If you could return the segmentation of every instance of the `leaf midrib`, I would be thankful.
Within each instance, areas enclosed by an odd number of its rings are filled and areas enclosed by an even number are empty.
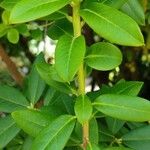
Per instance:
[[[65,126],[69,124],[73,119],[76,119],[73,117],[71,118],[58,130],[50,139],[45,146],[45,148],[50,144],[59,133],[62,129],[63,131],[63,128],[65,128]]]
[[[96,102],[92,104],[102,106],[114,107],[122,109],[120,108],[124,109],[122,108],[127,109],[134,111],[141,112],[145,113],[150,114],[150,112],[149,111],[145,111],[140,109],[141,110],[130,107],[118,105],[110,104],[99,102],[100,103]]]
[[[107,22],[118,28],[120,29],[118,30],[121,30],[128,34],[130,37],[137,41],[141,43],[141,42],[134,37],[127,31],[122,28],[119,27],[121,26],[119,26],[116,24],[115,24],[107,19],[107,18],[104,17],[99,14],[98,14],[95,12],[87,8],[82,10],[87,11],[94,14],[100,18],[101,18]]]

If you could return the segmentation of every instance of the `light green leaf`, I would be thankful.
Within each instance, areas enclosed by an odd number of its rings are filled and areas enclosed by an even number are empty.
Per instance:
[[[4,0],[0,3],[0,7],[1,7],[9,11],[18,3],[16,2],[22,1],[20,0]]]
[[[75,113],[78,120],[81,124],[83,124],[89,121],[90,118],[92,114],[92,109],[93,111],[92,105],[88,97],[85,95],[86,96],[81,96],[77,97],[75,105],[75,106],[74,110],[75,108]]]
[[[121,9],[122,11],[134,19],[137,23],[141,25],[145,25],[145,17],[144,10],[141,5],[139,1],[140,0],[128,0],[123,6]]]
[[[3,37],[7,32],[9,27],[8,26],[4,24],[0,24],[0,37]]]
[[[95,69],[100,70],[110,70],[115,68],[120,65],[120,64],[122,60],[122,55],[120,50],[115,46],[109,43],[104,42],[100,42],[95,44],[90,47],[90,53],[86,56],[85,60],[88,66],[89,66]]]
[[[150,125],[147,126],[147,125],[143,127],[141,127],[131,131],[128,133],[122,136],[124,137],[120,138],[122,139],[124,144],[131,148],[138,150],[148,150],[150,146]]]
[[[15,121],[21,129],[22,129],[28,134],[34,137],[36,137],[41,130],[48,125],[54,120],[54,116],[53,118],[50,114],[46,114],[39,111],[29,110],[19,110],[21,111],[16,111],[12,113],[12,116]]]
[[[26,99],[19,91],[20,90],[15,89],[15,88],[3,85],[0,85],[0,111],[5,112],[11,112],[17,110],[24,109],[28,108],[26,107],[30,105],[29,104]]]
[[[83,36],[78,37],[76,38],[72,38],[68,36],[65,35],[60,38],[56,47],[55,60],[55,67],[59,75],[63,80],[67,82],[72,80],[79,68],[83,61],[85,52],[85,41]]]
[[[55,120],[48,126],[44,129],[42,131],[36,138],[33,143],[32,148],[32,150],[47,150],[45,149],[54,150],[62,150],[65,146],[65,145],[69,138],[71,134],[75,124],[75,117],[67,115],[64,115],[59,117]]]
[[[19,32],[14,28],[12,28],[8,30],[7,34],[7,38],[9,41],[10,42],[14,44],[17,44],[19,40]]]
[[[71,88],[71,86],[67,83],[61,83],[53,79],[53,77],[58,80],[58,77],[60,76],[55,76],[56,74],[56,72],[54,73],[51,72],[52,69],[48,71],[47,69],[51,68],[50,66],[46,64],[44,65],[37,64],[37,70],[43,80],[49,85],[57,90],[62,92],[65,93],[71,93],[75,94],[76,92],[75,90]]]
[[[44,81],[40,76],[37,71],[36,64],[40,63],[45,62],[43,53],[40,53],[37,57],[33,65],[30,73],[28,77],[26,90],[26,94],[29,100],[32,104],[34,104],[38,101],[42,94],[45,88],[45,84],[46,85]]]
[[[9,116],[2,118],[0,118],[0,148],[4,148],[18,133],[20,130],[16,125],[13,119]]]
[[[66,5],[69,4],[70,0],[43,0],[45,1],[41,0],[21,0],[21,1],[17,3],[14,7],[11,12],[10,19],[10,23],[19,23],[31,21],[48,15],[51,14],[60,9]]]
[[[136,22],[126,15],[119,11],[113,8],[100,3],[92,3],[80,11],[80,13],[82,17],[89,26],[97,33],[101,36],[113,43],[130,46],[140,46],[144,45],[144,40],[139,28]]]
[[[142,122],[150,120],[150,102],[142,98],[130,96],[124,95],[106,94],[104,95],[102,95],[97,98],[93,105],[95,106],[95,108],[107,115],[118,119],[125,120],[129,121]]]
[[[2,20],[4,24],[8,25],[9,23],[10,12],[5,10],[4,12],[3,10],[2,16]]]

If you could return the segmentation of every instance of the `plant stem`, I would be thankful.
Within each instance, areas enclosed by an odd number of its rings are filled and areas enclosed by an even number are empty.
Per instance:
[[[75,0],[72,2],[73,12],[73,20],[74,36],[75,38],[81,36],[81,21],[79,12],[80,8],[80,0]],[[84,96],[85,94],[85,81],[84,68],[84,64],[82,63],[79,69],[78,74],[78,86],[79,90],[78,88],[79,93],[77,94],[82,95]],[[82,145],[84,150],[86,150],[87,146],[89,142],[89,123],[88,121],[82,125],[83,135],[83,143]]]

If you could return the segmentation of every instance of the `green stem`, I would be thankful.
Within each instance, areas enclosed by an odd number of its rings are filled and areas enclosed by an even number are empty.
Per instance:
[[[74,0],[72,1],[73,13],[73,20],[74,36],[75,38],[81,36],[81,21],[79,12],[80,10],[80,0]],[[78,83],[79,93],[77,94],[82,95],[84,96],[85,94],[85,81],[84,68],[84,64],[82,63],[79,69],[78,74]],[[89,123],[87,120],[87,122],[83,124],[82,128],[83,134],[83,143],[82,145],[84,150],[86,150],[87,146],[89,142]]]

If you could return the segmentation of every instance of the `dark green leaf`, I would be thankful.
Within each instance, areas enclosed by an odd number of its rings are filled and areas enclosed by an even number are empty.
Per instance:
[[[62,19],[55,21],[48,29],[48,33],[47,31],[48,36],[54,40],[58,40],[62,35],[67,35],[71,37],[73,36],[73,31],[72,24],[66,19]]]
[[[4,118],[0,118],[0,148],[4,148],[18,133],[20,130],[16,125],[13,119],[9,116],[8,116]]]
[[[0,111],[7,112],[11,112],[17,110],[24,109],[28,108],[26,107],[30,105],[29,104],[26,99],[19,91],[20,90],[15,89],[15,88],[3,85],[0,85]]]
[[[131,148],[138,150],[148,150],[150,146],[150,125],[146,126],[144,126],[131,131],[128,133],[127,134],[123,135],[122,139],[124,144]]]
[[[67,83],[61,83],[57,81],[56,81],[51,77],[55,77],[55,79],[59,80],[58,79],[59,76],[57,74],[57,77],[55,76],[56,74],[55,75],[56,71],[55,73],[51,74],[53,72],[51,72],[47,70],[44,69],[47,68],[51,68],[50,66],[46,64],[44,65],[42,65],[38,64],[37,66],[37,70],[43,80],[49,85],[57,90],[68,94],[68,93],[72,93],[75,94],[76,92],[75,90],[71,88],[71,86]]]
[[[26,94],[29,100],[32,104],[34,104],[38,101],[42,94],[45,88],[45,83],[42,79],[38,73],[36,69],[36,64],[42,62],[44,62],[44,56],[42,53],[38,55],[33,65],[30,73],[28,77],[28,80],[26,90]]]

